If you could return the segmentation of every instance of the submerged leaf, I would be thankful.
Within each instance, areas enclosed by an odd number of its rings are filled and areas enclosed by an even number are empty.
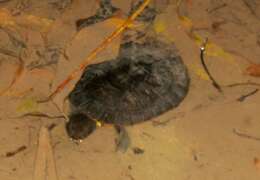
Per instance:
[[[247,66],[246,73],[247,74],[251,76],[260,77],[260,64],[251,64],[248,68]]]
[[[17,110],[17,112],[25,113],[28,112],[34,112],[38,110],[38,105],[37,101],[33,98],[28,98],[24,100],[23,100],[19,106],[18,106],[16,110]]]

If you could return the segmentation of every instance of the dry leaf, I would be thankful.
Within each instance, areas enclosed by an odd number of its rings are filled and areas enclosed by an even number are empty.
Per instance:
[[[247,74],[251,76],[260,77],[260,64],[251,64],[248,68],[247,66],[246,73]]]
[[[260,171],[260,159],[259,159],[255,157],[254,160],[254,164],[258,171],[259,169]]]

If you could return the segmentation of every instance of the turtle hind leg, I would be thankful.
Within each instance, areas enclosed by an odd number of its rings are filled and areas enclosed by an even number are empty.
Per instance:
[[[116,152],[121,151],[119,152],[125,153],[131,144],[131,141],[129,135],[124,126],[120,125],[116,125],[114,126],[118,135],[118,136],[115,141],[116,141]]]

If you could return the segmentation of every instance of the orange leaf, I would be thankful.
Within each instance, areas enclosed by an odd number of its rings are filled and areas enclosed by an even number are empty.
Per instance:
[[[259,169],[260,171],[260,159],[256,158],[254,158],[254,164],[258,171]]]
[[[260,77],[260,64],[251,64],[248,68],[247,66],[246,73],[246,74],[257,77]]]
[[[19,59],[20,63],[17,68],[14,75],[12,80],[10,84],[7,88],[0,92],[0,96],[4,95],[6,93],[11,89],[21,76],[24,70],[24,63],[22,59],[20,57]]]

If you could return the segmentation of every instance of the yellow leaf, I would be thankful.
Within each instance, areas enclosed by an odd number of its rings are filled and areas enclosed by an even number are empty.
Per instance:
[[[193,33],[192,35],[195,42],[198,46],[201,46],[204,41],[204,39],[200,36],[197,34]]]
[[[231,54],[230,54],[226,52],[225,51],[224,49],[217,45],[213,43],[209,42],[206,47],[206,52],[205,50],[206,55],[211,56],[219,57],[224,59],[228,61],[229,63],[237,65],[237,63]]]
[[[37,111],[38,107],[38,104],[34,98],[28,98],[24,100],[23,100],[19,106],[18,106],[16,110],[21,113],[32,112],[33,112]]]

